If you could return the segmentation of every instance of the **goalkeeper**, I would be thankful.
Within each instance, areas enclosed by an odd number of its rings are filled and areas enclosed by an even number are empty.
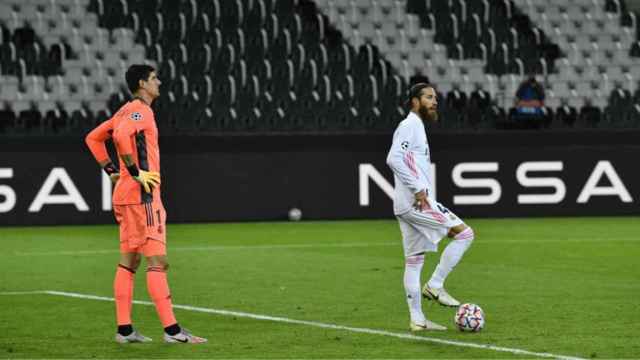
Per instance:
[[[154,303],[164,330],[164,341],[172,343],[202,343],[208,340],[193,335],[179,325],[175,318],[166,273],[168,266],[166,254],[166,213],[161,200],[160,163],[157,126],[150,105],[159,95],[160,82],[153,67],[146,65],[131,65],[125,75],[128,87],[134,96],[133,100],[123,105],[112,118],[102,123],[87,135],[86,142],[94,157],[116,185],[113,194],[113,205],[115,217],[120,229],[120,259],[116,272],[114,286],[117,326],[116,341],[121,343],[144,342],[152,341],[133,329],[131,315],[135,273],[140,263],[142,253],[147,259],[147,286],[149,294]],[[111,162],[104,142],[111,138],[120,157],[119,169]]]

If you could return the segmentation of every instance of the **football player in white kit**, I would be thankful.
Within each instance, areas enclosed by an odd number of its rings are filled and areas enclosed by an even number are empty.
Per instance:
[[[446,247],[434,272],[422,290],[422,296],[446,306],[459,306],[460,302],[447,293],[443,286],[447,276],[458,263],[474,239],[474,231],[453,213],[441,204],[434,200],[433,181],[430,169],[430,155],[424,123],[438,121],[437,102],[437,95],[433,86],[426,83],[417,83],[410,88],[407,101],[410,111],[408,115],[398,126],[394,133],[392,145],[387,157],[387,163],[394,173],[395,188],[394,199],[394,213],[397,217],[402,235],[405,259],[404,285],[410,314],[410,331],[433,330],[445,330],[445,327],[426,319],[421,307],[421,282],[420,278],[425,252],[436,252],[441,239],[446,236],[453,239]]]

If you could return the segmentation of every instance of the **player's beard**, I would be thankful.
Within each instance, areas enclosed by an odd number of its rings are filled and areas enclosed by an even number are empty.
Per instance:
[[[424,122],[437,122],[438,120],[438,113],[436,109],[429,109],[429,108],[425,106],[421,106],[419,110],[420,116]]]

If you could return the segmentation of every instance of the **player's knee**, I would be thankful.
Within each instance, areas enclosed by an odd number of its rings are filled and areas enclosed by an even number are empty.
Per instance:
[[[137,271],[138,267],[139,269],[140,261],[135,261],[131,263],[130,267],[133,271]]]
[[[421,267],[424,263],[424,254],[420,254],[418,255],[413,255],[406,257],[405,262],[406,266],[411,267]]]
[[[165,261],[161,261],[163,262],[160,262],[157,266],[163,269],[164,272],[168,271],[169,267],[169,263]]]
[[[459,232],[453,236],[454,240],[464,240],[473,241],[475,237],[475,234],[472,228],[467,226],[465,229],[460,232]]]
[[[121,261],[118,265],[118,268],[123,269],[131,273],[131,274],[135,274],[137,269],[130,264],[128,263],[123,264]]]
[[[120,255],[119,265],[120,265],[127,269],[131,270],[133,273],[138,268],[140,260],[140,258],[139,254],[135,253],[124,253]]]
[[[160,257],[152,256],[147,259],[148,264],[147,271],[160,271],[164,272],[168,271],[169,267],[169,264],[167,260],[164,256]]]
[[[123,261],[121,260],[118,265],[118,266],[123,268],[128,271],[135,273],[139,266],[140,262],[133,259],[127,261]]]
[[[148,265],[147,268],[147,272],[167,272],[168,268],[168,264],[164,264],[166,265]]]
[[[133,270],[137,270],[139,267],[141,262],[141,258],[139,257],[135,258],[134,258],[131,263],[131,267]]]

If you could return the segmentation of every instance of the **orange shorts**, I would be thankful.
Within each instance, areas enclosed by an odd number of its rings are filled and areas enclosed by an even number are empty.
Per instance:
[[[145,256],[166,255],[166,212],[160,200],[152,203],[148,203],[131,205],[113,205],[116,220],[119,224],[120,232],[120,253],[135,252],[143,253]]]

